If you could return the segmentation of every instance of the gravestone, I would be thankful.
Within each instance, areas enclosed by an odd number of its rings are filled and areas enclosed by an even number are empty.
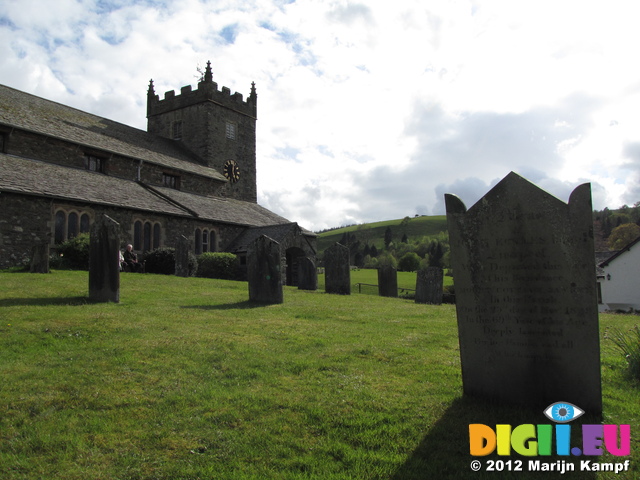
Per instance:
[[[30,273],[50,273],[49,263],[50,249],[48,242],[43,244],[35,245],[32,250],[32,255],[30,265]]]
[[[390,297],[398,297],[397,274],[397,269],[389,265],[385,265],[378,268],[378,286],[379,296]]]
[[[318,283],[316,266],[312,259],[308,257],[299,257],[298,270],[298,289],[305,290],[317,290]]]
[[[416,282],[415,303],[440,305],[442,303],[443,293],[443,269],[439,267],[429,267],[418,270],[417,275]]]
[[[279,243],[263,234],[251,243],[249,244],[247,252],[247,269],[249,292],[249,300],[257,302],[271,304],[283,303],[283,293],[281,260],[280,247]]]
[[[105,214],[104,216],[93,223],[90,232],[89,261],[89,300],[97,302],[119,302],[120,270],[119,253],[119,224]]]
[[[183,235],[179,235],[175,251],[175,275],[182,277],[189,277],[189,242],[188,238]]]
[[[339,243],[335,243],[334,245],[326,249],[324,254],[325,274],[325,293],[350,295],[351,291],[350,278],[350,272],[349,249]]]
[[[512,172],[468,210],[459,198],[450,194],[445,195],[455,288],[459,339],[464,393],[507,403],[532,405],[541,409],[554,402],[570,402],[591,413],[601,412],[602,408],[598,319],[590,184],[583,184],[575,189],[566,204]]]

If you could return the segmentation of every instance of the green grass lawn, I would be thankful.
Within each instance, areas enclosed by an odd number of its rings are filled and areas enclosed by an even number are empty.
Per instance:
[[[461,396],[461,378],[454,305],[417,305],[413,301],[369,295],[336,296],[286,287],[282,305],[260,306],[248,302],[247,283],[156,275],[122,274],[120,304],[88,304],[87,273],[55,271],[47,275],[0,272],[0,479],[338,479],[539,478],[531,474],[471,473],[468,439],[468,423],[550,423],[539,411],[496,406]],[[640,471],[633,461],[639,453],[640,386],[625,376],[625,362],[605,337],[606,329],[615,326],[627,329],[640,322],[636,315],[601,315],[604,423],[632,424],[632,472],[565,475],[568,479],[639,478]],[[575,422],[600,423],[586,415]],[[608,456],[602,461],[619,461]]]

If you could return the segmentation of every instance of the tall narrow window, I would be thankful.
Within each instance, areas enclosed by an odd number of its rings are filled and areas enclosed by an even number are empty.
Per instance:
[[[172,138],[175,140],[182,140],[182,121],[174,121],[172,125]]]
[[[78,235],[78,214],[74,212],[70,212],[68,216],[68,226],[67,239],[71,239]]]
[[[90,231],[90,219],[89,215],[85,213],[81,215],[80,220],[80,233],[86,233]]]
[[[207,252],[210,250],[208,249],[209,243],[209,238],[208,233],[205,229],[202,234],[202,250],[203,252]]]
[[[0,153],[5,153],[6,135],[5,133],[0,132]]]
[[[226,122],[226,138],[233,140],[235,140],[236,136],[236,124],[231,122]]]

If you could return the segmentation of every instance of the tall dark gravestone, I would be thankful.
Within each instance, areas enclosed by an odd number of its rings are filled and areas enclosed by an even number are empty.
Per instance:
[[[389,265],[378,267],[378,286],[379,296],[390,297],[398,297],[397,274],[397,269]]]
[[[298,289],[303,290],[310,290],[314,291],[317,290],[318,285],[317,270],[315,264],[311,258],[307,257],[300,257],[298,265]]]
[[[43,244],[35,245],[32,250],[32,255],[30,265],[30,273],[50,273],[49,257],[50,253],[50,247],[48,243]]]
[[[335,243],[334,245],[326,249],[324,254],[325,274],[325,293],[350,295],[351,291],[350,278],[350,272],[349,249],[339,243]]]
[[[440,305],[442,303],[443,291],[443,269],[438,267],[429,267],[418,270],[416,280],[415,303]]]
[[[282,269],[281,264],[280,244],[266,235],[262,235],[251,243],[249,244],[247,252],[247,269],[249,292],[249,299],[252,301],[269,304],[274,304],[283,303]]]
[[[182,277],[189,277],[189,242],[188,238],[181,234],[178,239],[175,251],[175,275]]]
[[[531,405],[541,409],[557,401],[571,402],[590,413],[602,412],[599,335],[594,256],[593,227],[590,184],[583,184],[575,189],[566,204],[512,172],[468,210],[456,195],[445,195],[455,289],[459,339],[464,393],[513,404]]]
[[[90,232],[89,265],[89,300],[97,302],[119,302],[120,271],[119,256],[119,224],[105,214],[104,216],[93,223]]]

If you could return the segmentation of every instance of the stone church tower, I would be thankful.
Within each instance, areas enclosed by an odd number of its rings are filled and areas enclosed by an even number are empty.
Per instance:
[[[250,95],[245,101],[240,93],[231,94],[230,88],[224,87],[220,90],[212,78],[211,65],[208,61],[205,73],[196,90],[192,90],[191,85],[182,87],[179,96],[173,91],[166,92],[163,101],[154,92],[153,80],[150,82],[147,101],[148,132],[157,135],[181,142],[186,148],[194,153],[208,166],[223,174],[227,178],[228,182],[220,193],[227,197],[257,203],[256,168],[256,141],[257,95],[253,82]]]

